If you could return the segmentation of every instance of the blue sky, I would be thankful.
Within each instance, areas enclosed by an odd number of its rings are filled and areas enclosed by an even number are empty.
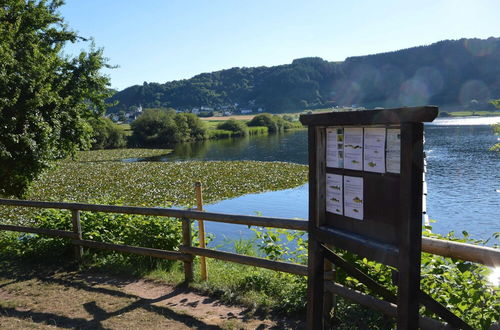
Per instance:
[[[229,0],[184,1],[178,0],[68,0],[60,10],[70,27],[85,37],[93,37],[97,46],[104,48],[104,53],[117,68],[106,72],[111,78],[112,87],[120,89],[146,81],[162,83],[173,80],[188,78],[200,73],[240,66],[269,66],[290,63],[293,59],[310,56],[318,56],[330,61],[341,61],[350,56],[370,54],[429,44],[446,39],[500,37],[500,0],[422,0],[418,1],[390,0],[370,1],[366,0],[336,1],[255,0],[251,1]],[[85,48],[85,43],[67,47],[66,52],[73,53]]]

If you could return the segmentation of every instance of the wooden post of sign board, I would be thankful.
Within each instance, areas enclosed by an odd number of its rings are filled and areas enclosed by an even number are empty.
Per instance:
[[[423,123],[402,123],[401,128],[401,153],[400,206],[401,214],[398,265],[398,280],[397,323],[399,329],[418,329],[418,324],[419,297],[420,287],[421,245],[422,211],[422,184],[423,162]]]
[[[309,230],[308,293],[307,324],[309,329],[322,329],[325,325],[322,315],[327,301],[323,295],[324,279],[325,257],[341,268],[351,268],[343,262],[338,261],[333,252],[327,249],[328,245],[347,250],[356,254],[398,269],[398,297],[390,296],[386,299],[397,303],[398,329],[412,329],[418,327],[421,240],[423,148],[423,122],[430,122],[438,115],[437,106],[420,107],[301,115],[301,122],[309,127]],[[365,139],[366,128],[384,128],[386,136],[391,128],[391,165],[396,159],[399,169],[386,169],[374,171],[364,167],[357,169],[343,165],[334,165],[326,166],[326,130],[329,126],[342,131],[333,141],[341,146],[341,153],[345,156],[345,128],[354,127],[363,128],[361,141]],[[362,186],[363,215],[359,218],[341,213],[326,212],[326,173],[342,177],[344,184],[347,176],[361,178]],[[359,276],[363,283],[378,287],[377,283],[365,276]],[[394,148],[394,134],[397,134],[397,144]],[[383,152],[389,152],[385,144]],[[380,287],[381,291],[385,292],[386,288]],[[366,147],[362,142],[362,151]],[[345,198],[345,186],[342,190]],[[333,145],[336,151],[338,146]]]
[[[308,248],[308,269],[307,312],[307,329],[323,329],[324,325],[323,321],[324,277],[324,255],[322,247],[319,241],[312,239],[309,235]],[[308,137],[309,141],[314,141],[314,143],[309,143],[309,203],[319,203],[319,196],[322,190],[320,182],[324,182],[324,178],[320,174],[321,170],[324,166],[321,155],[325,152],[320,148],[315,147],[318,142],[323,144],[321,137],[317,134],[320,130],[313,126],[308,127]],[[320,223],[320,219],[319,204],[315,204],[314,207],[309,207],[309,217],[308,230],[310,234]]]

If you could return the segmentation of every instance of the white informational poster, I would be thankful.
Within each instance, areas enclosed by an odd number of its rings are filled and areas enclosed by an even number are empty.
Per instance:
[[[362,157],[363,159],[363,128],[344,128],[344,168],[354,170],[362,170],[363,168]]]
[[[364,212],[363,213],[364,208],[363,206],[364,202],[363,191],[363,178],[361,177],[344,176],[344,214],[345,216],[361,220],[363,220]]]
[[[326,136],[327,140],[326,145],[326,166],[334,168],[343,168],[343,158],[344,158],[343,154],[344,150],[343,145],[343,128],[326,128]]]
[[[386,128],[364,128],[364,142],[363,151],[364,149],[363,165],[364,171],[374,172],[381,173],[385,173],[385,150]]]
[[[331,174],[327,173],[326,176],[326,211],[329,212],[341,215],[343,215],[343,175]]]
[[[401,142],[401,134],[400,129],[387,129],[387,138],[386,161],[386,166],[387,172],[394,173],[400,173],[400,164]]]

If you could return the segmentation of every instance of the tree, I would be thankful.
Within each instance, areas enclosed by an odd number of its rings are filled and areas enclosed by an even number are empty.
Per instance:
[[[88,52],[83,51],[76,57],[62,55],[62,49],[65,44],[85,40],[69,29],[57,10],[63,4],[62,0],[3,0],[0,6],[0,194],[22,196],[31,182],[54,160],[73,154],[79,149],[90,147],[92,129],[86,120],[105,110],[105,99],[112,94],[108,88],[109,78],[100,73],[101,68],[108,67],[101,49],[96,49],[92,44]]]

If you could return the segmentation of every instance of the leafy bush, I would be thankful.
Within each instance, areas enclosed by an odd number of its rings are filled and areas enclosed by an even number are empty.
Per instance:
[[[493,124],[492,126],[494,134],[496,135],[500,135],[500,124]],[[494,145],[490,148],[491,151],[495,151],[500,152],[500,143],[498,143]]]
[[[173,143],[200,140],[207,138],[207,130],[205,124],[194,114],[183,113],[177,114],[174,110],[156,109],[147,109],[130,125],[133,132],[131,138],[132,144],[138,146],[145,146],[149,147],[156,146],[165,146]]]
[[[217,129],[222,130],[227,130],[233,132],[233,136],[244,136],[248,135],[248,127],[243,122],[235,120],[236,119],[229,119],[217,125]]]
[[[250,127],[259,126],[263,126],[267,127],[269,132],[277,132],[294,128],[299,128],[303,126],[297,121],[293,121],[293,117],[287,116],[282,117],[277,115],[273,115],[266,113],[263,114],[260,114],[252,118],[252,119],[247,125]]]
[[[170,250],[178,250],[182,240],[181,229],[181,222],[173,218],[119,214],[82,212],[80,217],[83,234],[83,239],[116,244],[120,244]],[[73,246],[69,240],[58,238],[49,238],[32,234],[0,236],[0,247],[9,249],[2,249],[3,253],[20,256],[37,257],[42,256],[55,258],[71,254]],[[71,215],[69,211],[46,209],[34,217],[32,226],[42,228],[64,230],[71,230],[72,226]],[[148,268],[154,267],[161,259],[148,258]],[[145,258],[132,255],[128,255],[127,260],[144,262]],[[94,250],[92,254],[103,257],[110,255],[110,252]]]
[[[113,123],[109,118],[101,117],[97,118],[92,118],[88,120],[93,132],[92,135],[92,149],[109,149],[122,148],[126,146],[126,138],[124,130],[118,125]]]
[[[500,299],[500,291],[487,281],[487,277],[490,271],[486,266],[456,259],[443,257],[427,253],[422,253],[421,270],[421,289],[463,319],[474,328],[487,329],[495,322],[500,314],[500,307],[498,303]],[[304,264],[307,256],[307,240],[303,240],[304,233],[281,229],[253,229],[257,236],[256,245],[262,255],[273,260],[289,261]],[[345,250],[336,249],[336,253],[362,270],[382,285],[396,294],[397,290],[392,280],[393,268],[379,263],[368,260]],[[337,268],[336,275],[336,281],[341,284],[367,293],[374,294],[360,282],[346,274],[341,268]],[[436,238],[476,244],[486,243],[481,241],[471,240],[465,231],[463,238],[456,238],[453,232],[444,237],[424,230],[424,235]],[[336,313],[345,309],[354,309],[353,305],[344,301],[344,307],[336,309]],[[420,313],[432,317],[437,317],[422,307]],[[380,319],[370,314],[367,318],[378,320]],[[345,318],[344,316],[334,315],[337,320]],[[291,242],[295,243],[297,247],[290,247]],[[493,237],[499,238],[500,234],[496,233]],[[356,307],[358,312],[364,308]]]
[[[256,116],[252,118],[252,120],[246,124],[250,127],[255,126],[263,126],[267,127],[269,132],[272,133],[279,131],[279,127],[274,116],[270,114],[266,113],[264,113]]]

